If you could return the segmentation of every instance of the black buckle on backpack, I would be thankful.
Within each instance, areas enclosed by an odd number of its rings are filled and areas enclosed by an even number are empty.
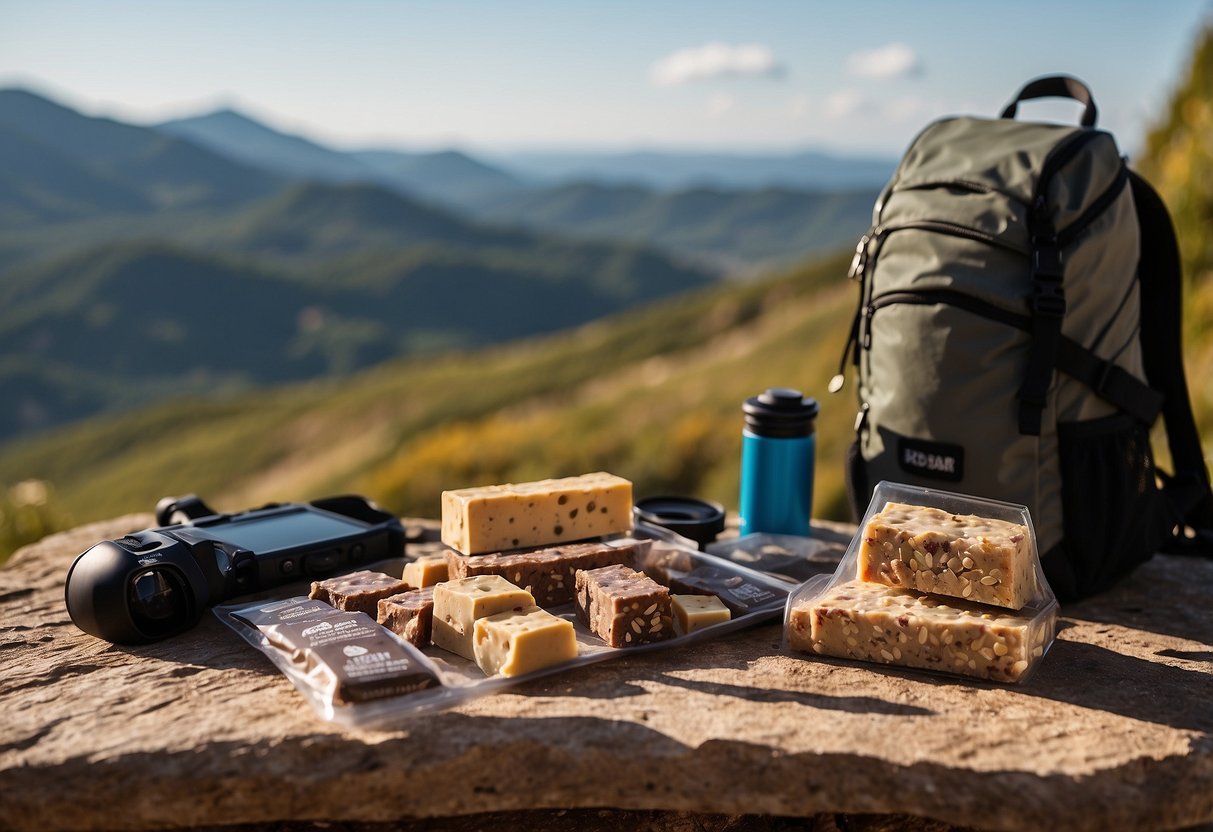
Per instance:
[[[1033,270],[1036,275],[1055,275],[1059,277],[1063,274],[1063,259],[1061,250],[1055,247],[1040,247],[1034,250],[1033,263]]]
[[[1058,257],[1058,272],[1036,272],[1033,277],[1033,286],[1034,290],[1031,304],[1031,308],[1034,314],[1048,318],[1063,318],[1066,307],[1060,267],[1060,257]]]
[[[1033,314],[1032,337],[1024,379],[1018,393],[1019,403],[1019,430],[1022,435],[1040,436],[1048,389],[1051,381],[1061,334],[1061,324],[1066,308],[1063,286],[1064,267],[1062,254],[1055,235],[1051,231],[1032,235],[1032,278],[1033,292],[1030,305]]]

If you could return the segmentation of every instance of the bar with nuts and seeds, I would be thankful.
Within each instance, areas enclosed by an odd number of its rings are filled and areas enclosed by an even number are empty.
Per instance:
[[[460,578],[488,574],[500,575],[513,584],[531,592],[537,605],[547,608],[569,603],[573,600],[576,571],[617,564],[633,566],[642,543],[637,542],[612,546],[602,543],[583,543],[559,545],[521,552],[509,552],[471,556],[465,556],[453,551],[446,552],[450,578]]]
[[[432,628],[434,586],[427,586],[378,600],[377,622],[396,633],[415,646],[424,647],[430,645]]]
[[[1017,682],[1032,664],[1042,656],[1053,625],[1038,623],[1034,617],[936,597],[913,591],[855,580],[835,586],[823,595],[795,605],[788,615],[788,641],[791,648],[821,655],[943,671],[1003,682]]]
[[[383,573],[366,570],[362,570],[345,575],[311,583],[309,598],[319,600],[341,610],[363,612],[374,618],[377,612],[377,604],[380,599],[404,592],[410,588],[406,582]]]
[[[1021,609],[1037,595],[1037,584],[1030,536],[1025,525],[973,515],[956,515],[937,508],[889,502],[864,528],[858,558],[860,579],[1014,609]]]
[[[672,613],[669,590],[643,574],[623,565],[613,565],[576,572],[575,601],[579,617],[592,632],[612,647],[627,647],[650,643],[670,638],[673,634]]]

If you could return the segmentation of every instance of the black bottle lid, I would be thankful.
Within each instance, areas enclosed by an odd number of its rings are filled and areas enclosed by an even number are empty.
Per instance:
[[[636,519],[655,525],[661,526],[696,542],[701,550],[708,543],[713,542],[726,525],[725,511],[719,503],[690,497],[676,496],[655,496],[636,501],[633,512]]]
[[[772,438],[797,438],[813,435],[819,407],[816,399],[805,397],[799,390],[788,388],[769,388],[761,394],[746,400],[743,407],[746,428],[755,435]]]

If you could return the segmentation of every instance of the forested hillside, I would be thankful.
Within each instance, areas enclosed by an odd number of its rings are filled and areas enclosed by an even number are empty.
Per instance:
[[[1208,461],[1213,449],[1213,372],[1213,27],[1206,28],[1197,39],[1191,61],[1183,80],[1155,127],[1148,135],[1145,152],[1138,167],[1156,185],[1172,213],[1180,243],[1185,279],[1184,295],[1185,353],[1189,386]]]

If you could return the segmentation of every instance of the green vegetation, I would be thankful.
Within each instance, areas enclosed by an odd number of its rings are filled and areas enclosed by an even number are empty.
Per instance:
[[[0,483],[0,564],[16,549],[39,540],[43,537],[70,525],[70,519],[60,506],[52,489],[44,482],[37,480],[26,480],[7,487]]]
[[[709,284],[717,274],[633,243],[569,241],[532,232],[484,226],[378,185],[293,182],[153,129],[88,117],[23,90],[0,90],[0,402],[0,440],[183,393],[210,395],[256,386],[350,373],[399,356],[467,349],[568,328],[635,305]],[[311,145],[311,153],[371,169],[336,152]],[[453,160],[442,156],[438,168],[448,171]]]
[[[1184,298],[1184,336],[1186,369],[1197,422],[1207,449],[1213,444],[1213,387],[1206,382],[1213,374],[1213,27],[1207,27],[1198,37],[1187,75],[1173,96],[1162,118],[1148,136],[1145,154],[1138,167],[1160,191],[1172,214],[1180,244],[1185,277]]]
[[[1204,31],[1197,44],[1185,79],[1172,98],[1164,116],[1148,135],[1145,154],[1138,167],[1160,191],[1172,213],[1183,256],[1185,274],[1194,283],[1201,284],[1213,281],[1213,213],[1209,212],[1213,204],[1213,26]]]
[[[563,329],[640,303],[709,284],[713,278],[701,268],[678,264],[660,252],[625,244],[567,242],[528,234],[484,229],[374,187],[309,185],[291,189],[225,217],[206,220],[193,211],[175,228],[159,214],[150,225],[157,242],[135,239],[142,223],[134,220],[113,235],[120,240],[10,266],[0,282],[0,356],[0,399],[14,404],[0,413],[0,438],[176,393],[205,393],[352,372],[397,356],[480,346]],[[87,224],[76,222],[65,233],[69,237]]]
[[[831,251],[861,235],[869,225],[877,188],[823,192],[770,188],[742,191],[702,188],[663,193],[636,186],[577,183],[545,189],[507,192],[495,198],[484,198],[469,210],[482,219],[603,239],[639,241],[702,258],[713,258],[734,266],[803,260],[807,255]]]
[[[31,441],[9,444],[0,455],[0,480],[36,477],[54,485],[64,508],[75,523],[151,508],[162,495],[194,491],[228,510],[272,500],[303,499],[350,490],[363,492],[399,514],[437,516],[439,492],[446,488],[606,469],[635,480],[639,495],[667,492],[698,494],[736,504],[742,399],[774,384],[798,386],[822,400],[816,510],[822,516],[843,516],[842,458],[854,413],[849,396],[825,397],[824,387],[845,335],[854,298],[844,280],[846,258],[832,259],[759,282],[721,285],[551,336],[472,353],[388,363],[344,382],[314,382],[216,399],[179,400],[122,418],[98,419]]]
[[[846,258],[835,257],[753,282],[715,284],[643,306],[557,334],[474,348],[445,332],[415,329],[411,336],[435,348],[455,345],[464,351],[389,361],[346,380],[318,380],[250,392],[217,374],[196,390],[226,381],[227,394],[176,400],[0,446],[0,482],[11,484],[0,492],[0,552],[59,525],[148,510],[164,495],[196,491],[222,510],[350,491],[362,492],[398,514],[436,516],[443,488],[608,470],[633,479],[640,497],[665,492],[700,495],[736,506],[742,400],[770,385],[797,386],[822,403],[814,513],[824,518],[846,516],[842,461],[854,418],[853,393],[831,396],[823,390],[838,358],[856,299],[845,280]],[[344,190],[338,203],[349,222],[316,243],[325,249],[318,259],[248,247],[239,257],[217,258],[162,245],[152,253],[135,243],[124,252],[178,258],[175,270],[203,270],[208,281],[221,282],[223,269],[237,270],[248,284],[307,294],[339,281],[357,302],[349,310],[330,304],[338,329],[295,342],[296,356],[321,354],[353,364],[358,350],[394,329],[400,310],[368,325],[366,311],[411,284],[422,299],[448,281],[441,267],[493,256],[497,268],[462,289],[486,295],[505,270],[548,290],[575,271],[599,294],[635,291],[644,250],[534,241],[508,231],[488,245],[433,246],[383,253],[346,245],[342,237],[379,212],[363,213],[356,188]],[[1185,351],[1197,419],[1207,446],[1213,436],[1213,388],[1203,382],[1213,371],[1213,62],[1213,33],[1205,32],[1186,81],[1151,136],[1140,167],[1159,187],[1175,216],[1185,260]],[[113,294],[113,273],[142,260],[116,253],[52,276],[7,281],[0,297],[64,311],[96,285]],[[74,407],[103,395],[108,376],[50,362],[32,371],[19,361],[0,364],[0,373],[30,385],[58,378],[75,389]],[[86,309],[89,326],[103,326],[114,317],[95,304]],[[159,351],[171,351],[174,331],[161,329]],[[0,304],[7,322],[15,319],[17,304]],[[199,235],[219,233],[201,223],[193,229]],[[495,298],[485,308],[507,308]],[[294,200],[317,195],[297,190]]]

